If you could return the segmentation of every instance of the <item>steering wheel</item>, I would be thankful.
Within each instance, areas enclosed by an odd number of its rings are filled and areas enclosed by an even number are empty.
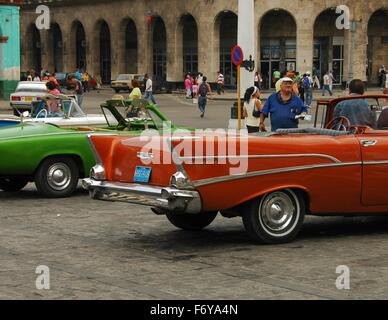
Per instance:
[[[43,109],[41,110],[40,110],[36,116],[36,119],[40,118],[40,116],[44,111],[45,115],[44,118],[47,118],[48,114],[48,113],[47,109]]]
[[[332,119],[325,127],[327,129],[328,129],[340,131],[349,131],[349,130],[351,126],[350,120],[346,117],[342,116]]]

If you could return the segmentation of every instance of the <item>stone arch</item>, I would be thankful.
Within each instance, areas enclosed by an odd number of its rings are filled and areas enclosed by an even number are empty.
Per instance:
[[[94,75],[100,75],[102,83],[106,84],[111,82],[111,39],[110,28],[108,24],[104,19],[99,19],[96,23],[94,27],[93,45],[94,65]]]
[[[120,73],[138,73],[138,34],[137,27],[135,21],[131,18],[126,18],[121,21],[120,26],[120,30],[119,41],[120,51],[119,55],[120,57],[119,62],[121,65]]]
[[[367,31],[368,38],[367,55],[367,67],[367,76],[368,80],[371,84],[380,86],[383,79],[379,78],[378,72],[381,65],[385,65],[386,68],[388,68],[388,11],[386,8],[385,10],[381,8],[373,12],[369,18],[368,22]]]
[[[167,73],[167,32],[165,23],[161,16],[153,16],[152,21],[152,42],[151,40],[153,51],[152,61],[153,69],[153,74],[155,81],[159,83],[166,81]]]
[[[273,74],[276,70],[283,72],[287,70],[296,70],[297,68],[296,62],[297,58],[297,22],[293,14],[286,10],[277,8],[266,11],[261,17],[258,26],[258,34],[260,46],[260,69],[264,81],[263,86],[267,88],[274,87]]]
[[[39,31],[34,23],[32,23],[27,27],[26,36],[26,49],[27,63],[28,69],[34,69],[40,76],[40,71],[42,67],[42,49],[41,51],[42,45],[41,36]]]
[[[180,18],[178,23],[177,42],[177,46],[178,48],[177,52],[178,58],[180,55],[182,60],[180,64],[183,69],[183,74],[189,73],[194,74],[198,72],[198,26],[196,21],[194,17],[189,13],[184,13]]]
[[[47,51],[50,57],[49,59],[50,63],[49,62],[50,68],[50,72],[59,72],[63,71],[63,42],[62,31],[58,23],[52,23],[49,32],[49,38]]]
[[[71,63],[70,63],[72,70],[65,70],[68,71],[73,71],[78,68],[83,69],[87,68],[86,58],[87,50],[87,42],[85,29],[83,25],[79,20],[75,20],[72,24],[71,29],[71,42],[69,48],[70,59]]]
[[[215,62],[218,68],[225,78],[225,86],[235,86],[237,82],[237,70],[231,60],[231,53],[232,49],[237,43],[237,37],[238,17],[236,13],[228,10],[224,10],[216,15],[214,22],[214,38]]]
[[[328,8],[322,11],[316,16],[314,24],[314,35],[313,70],[321,79],[327,71],[332,70],[335,80],[333,85],[341,85],[344,78],[344,69],[346,66],[344,65],[345,57],[345,30],[341,30],[336,27],[336,21],[339,15],[336,12],[336,7]]]

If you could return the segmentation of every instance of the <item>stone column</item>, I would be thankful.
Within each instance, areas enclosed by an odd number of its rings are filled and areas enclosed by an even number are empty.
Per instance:
[[[146,21],[142,20],[137,20],[136,23],[138,39],[138,68],[137,72],[141,74],[147,73],[151,75],[153,73],[152,62],[152,54],[153,50],[152,39],[152,35],[153,25],[148,25]]]
[[[182,47],[183,49],[182,41],[182,37],[181,28],[177,28],[176,24],[170,23],[166,23],[166,32],[167,54],[167,82],[177,82],[182,80],[183,70]]]
[[[44,30],[39,30],[40,34],[41,54],[41,66],[44,70],[48,70],[52,72],[51,69],[53,69],[52,58],[52,52],[50,44],[50,30],[48,30],[42,29]]]
[[[86,64],[88,72],[99,80],[101,79],[100,60],[100,36],[99,38],[100,30],[100,24],[96,24],[92,25],[92,21],[90,24],[85,24],[84,26],[86,42]]]
[[[304,72],[308,71],[312,72],[313,66],[313,59],[314,37],[314,22],[313,17],[309,16],[310,12],[307,10],[300,13],[304,15],[298,20],[297,29],[297,43],[296,66],[296,70],[303,74]]]
[[[121,38],[122,32],[120,31],[120,27],[119,22],[111,21],[113,22],[109,24],[110,31],[110,35],[111,65],[111,80],[116,79],[119,73],[124,73],[125,71],[123,67],[122,66],[123,61],[120,61],[120,54],[122,42],[122,36]]]
[[[347,82],[353,79],[360,79],[366,81],[367,47],[368,38],[367,33],[367,24],[356,21],[351,21],[351,26],[350,30],[345,30],[345,47],[344,74],[344,78]]]
[[[219,27],[220,23],[216,21],[216,26],[214,25],[213,18],[209,15],[201,15],[199,19],[198,28],[198,71],[203,73],[208,78],[208,82],[215,82],[216,78],[216,73],[219,68],[220,63],[219,58]]]
[[[74,69],[75,61],[75,38],[73,43],[72,26],[69,24],[63,25],[61,24],[62,28],[63,58],[63,71],[68,72],[72,71]]]

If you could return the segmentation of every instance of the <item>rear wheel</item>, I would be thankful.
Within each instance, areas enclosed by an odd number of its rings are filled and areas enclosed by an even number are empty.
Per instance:
[[[252,200],[243,216],[243,220],[244,226],[250,238],[260,243],[273,244],[285,243],[291,241],[297,234],[300,230],[304,220],[305,212],[305,202],[302,196],[297,192],[289,189],[282,190],[271,192],[258,199]]]
[[[0,178],[0,189],[6,192],[15,192],[19,191],[24,188],[27,184],[28,183],[28,179],[22,178]]]
[[[56,158],[50,158],[45,160],[40,166],[35,176],[35,183],[38,190],[44,196],[51,198],[58,198],[67,197],[74,193],[78,184],[79,174],[79,170],[77,164],[72,158],[64,157],[60,157]]]
[[[204,212],[197,214],[184,214],[168,213],[166,214],[167,218],[172,224],[178,228],[185,230],[192,231],[196,231],[201,230],[209,225],[213,222],[216,217],[218,212]]]

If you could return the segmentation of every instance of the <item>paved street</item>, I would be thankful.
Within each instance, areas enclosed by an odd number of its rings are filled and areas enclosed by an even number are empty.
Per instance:
[[[176,229],[162,216],[156,216],[146,207],[121,203],[113,203],[91,200],[81,188],[74,197],[66,199],[41,199],[32,183],[21,192],[12,194],[0,192],[0,299],[234,299],[388,299],[388,217],[348,218],[331,218],[307,217],[302,231],[293,243],[275,246],[262,246],[253,244],[247,237],[240,219],[225,219],[220,216],[203,232],[187,232]],[[196,106],[181,96],[157,95],[159,106],[174,123],[200,128],[215,127],[227,127],[232,101],[210,101],[205,119],[201,119]],[[90,114],[98,111],[98,104],[112,95],[111,91],[103,91],[99,94],[94,92],[85,97],[85,108]],[[350,290],[339,290],[336,286],[336,267],[346,265],[350,270]],[[35,271],[41,264],[50,268],[50,290],[38,290],[35,285],[38,276]],[[0,102],[1,114],[7,114],[7,102]]]

